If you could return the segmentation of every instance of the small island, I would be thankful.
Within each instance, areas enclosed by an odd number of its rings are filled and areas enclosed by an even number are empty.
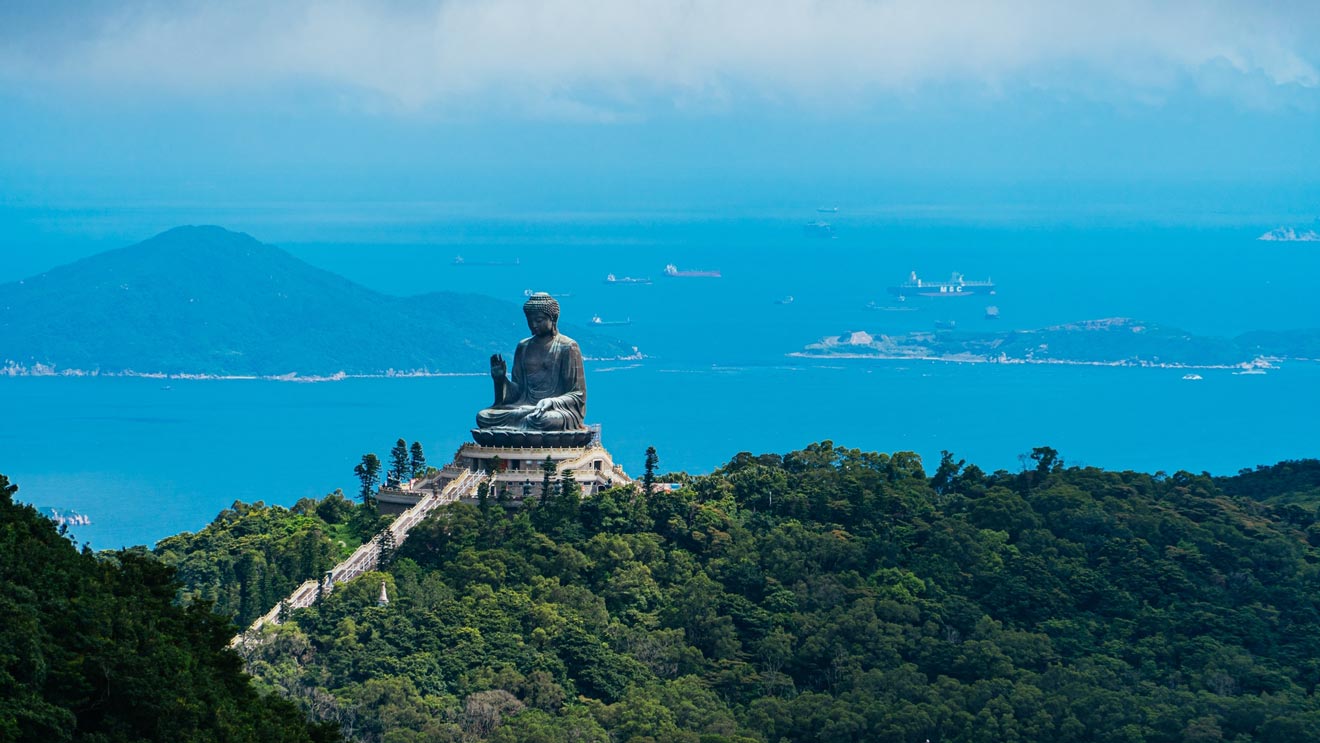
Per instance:
[[[1320,360],[1320,330],[1282,331],[1255,331],[1231,338],[1194,335],[1181,329],[1168,328],[1128,318],[1108,318],[1052,326],[1040,329],[999,332],[938,331],[892,335],[858,331],[827,337],[789,356],[808,358],[856,358],[995,363],[1072,364],[1182,368],[1264,369],[1287,360],[1302,361]]]

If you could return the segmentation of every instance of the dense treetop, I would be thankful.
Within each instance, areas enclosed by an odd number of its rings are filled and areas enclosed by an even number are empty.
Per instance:
[[[79,551],[33,508],[13,503],[15,488],[0,474],[0,670],[0,741],[111,743],[121,741],[328,741],[338,739],[333,729],[309,725],[296,707],[279,697],[259,695],[242,672],[240,660],[225,647],[234,630],[229,621],[212,613],[206,601],[180,606],[175,600],[179,587],[172,570],[143,552],[125,551],[98,556]]]
[[[824,442],[780,456],[743,453],[709,476],[671,475],[684,489],[647,496],[619,488],[583,501],[571,483],[559,483],[526,509],[507,512],[491,500],[445,508],[416,528],[386,570],[365,575],[279,627],[245,658],[264,689],[276,690],[363,741],[461,740],[532,741],[1180,741],[1320,739],[1320,577],[1314,502],[1269,503],[1270,489],[1283,482],[1296,493],[1296,477],[1155,475],[1064,466],[1054,450],[1038,448],[1025,471],[986,473],[948,456],[930,473],[913,453],[873,454]],[[382,583],[391,601],[376,605]]]
[[[159,541],[152,553],[176,570],[186,588],[180,593],[183,601],[203,600],[212,603],[219,614],[232,616],[237,624],[245,627],[289,595],[303,581],[321,576],[379,529],[378,515],[347,500],[338,492],[318,501],[303,499],[290,509],[258,503],[250,505],[239,502],[221,512],[208,526],[196,533],[183,533]]]

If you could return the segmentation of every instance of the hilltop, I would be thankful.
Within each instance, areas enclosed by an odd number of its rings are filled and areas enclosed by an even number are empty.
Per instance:
[[[0,364],[8,364],[10,373],[53,372],[172,374],[239,376],[382,374],[394,372],[482,372],[490,353],[511,351],[514,342],[527,334],[518,305],[484,296],[448,291],[405,297],[382,294],[304,262],[285,251],[243,234],[212,226],[177,227],[133,246],[107,251],[24,280],[0,285]],[[616,340],[581,329],[565,327],[590,357],[629,356],[633,349]]]

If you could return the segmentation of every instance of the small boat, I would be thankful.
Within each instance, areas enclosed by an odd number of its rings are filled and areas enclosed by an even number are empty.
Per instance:
[[[955,329],[956,325],[956,321],[952,320],[937,320],[934,324],[936,329],[947,330]]]
[[[598,315],[594,315],[591,320],[590,324],[594,326],[618,326],[631,325],[631,321],[630,318],[620,321],[608,321],[604,320]]]
[[[839,210],[837,206],[833,207],[819,207],[815,210],[819,213],[838,213]]]
[[[865,309],[871,310],[894,311],[902,311],[907,312],[912,311],[916,311],[917,307],[903,306],[881,305],[874,301],[870,301],[865,305]],[[903,301],[900,296],[900,301]]]
[[[1204,378],[1199,374],[1193,373],[1189,373],[1182,376],[1182,379],[1192,381],[1201,380]]]
[[[645,278],[639,278],[626,276],[622,277],[617,277],[614,273],[609,273],[604,280],[606,284],[631,284],[648,285],[653,282],[649,277]]]
[[[775,300],[777,304],[784,305],[788,305],[794,303],[794,298],[792,295],[788,295],[780,299]]]
[[[996,306],[986,306],[984,313],[984,317],[987,319],[999,319],[999,308]]]

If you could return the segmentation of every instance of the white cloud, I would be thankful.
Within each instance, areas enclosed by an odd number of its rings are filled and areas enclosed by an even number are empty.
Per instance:
[[[742,100],[868,100],[885,95],[918,93],[929,86],[970,86],[990,91],[1017,85],[1071,92],[1101,87],[1142,101],[1189,81],[1207,94],[1259,99],[1261,87],[1308,92],[1320,84],[1314,39],[1320,36],[1320,5],[1202,0],[1079,2],[1068,0],[888,0],[452,0],[448,2],[259,2],[133,3],[110,9],[98,3],[58,16],[32,11],[0,17],[0,75],[12,81],[207,93],[275,86],[322,86],[407,109],[500,105],[559,112],[626,111],[661,100],[680,107],[719,106]],[[1225,81],[1225,70],[1251,84]]]

